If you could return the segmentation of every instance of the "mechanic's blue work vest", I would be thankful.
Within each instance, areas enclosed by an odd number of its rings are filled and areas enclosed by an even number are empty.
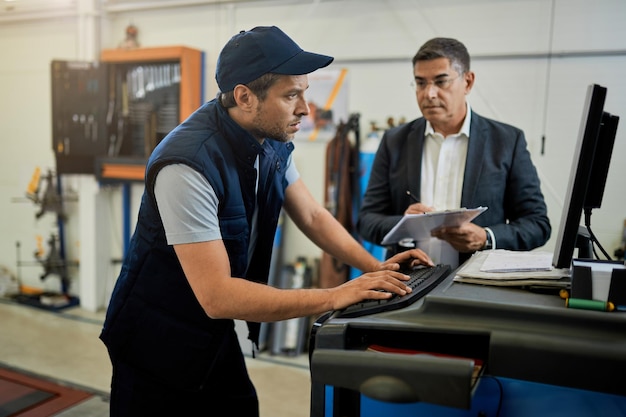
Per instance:
[[[201,107],[166,137],[153,152],[147,164],[145,186],[136,227],[109,305],[101,337],[113,358],[118,358],[150,373],[152,377],[169,381],[175,380],[181,388],[197,390],[209,374],[215,350],[220,338],[220,333],[233,326],[232,320],[216,320],[208,317],[193,294],[172,246],[168,245],[154,196],[154,186],[157,174],[164,165],[179,163],[187,164],[207,178],[219,200],[218,215],[222,238],[229,256],[232,276],[267,283],[274,237],[287,183],[285,176],[288,159],[294,144],[265,139],[263,146],[245,130],[235,123],[215,99]],[[254,253],[248,263],[252,215],[258,203],[258,236]],[[259,323],[248,323],[251,341],[258,343]],[[253,164],[260,155],[258,198],[255,202],[256,171]],[[205,273],[210,280],[210,270]]]

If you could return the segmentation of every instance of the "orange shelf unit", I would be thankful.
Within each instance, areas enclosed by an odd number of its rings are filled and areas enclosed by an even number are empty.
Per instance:
[[[111,66],[136,66],[164,63],[178,63],[180,67],[179,98],[178,118],[179,123],[183,121],[197,109],[202,104],[203,72],[203,51],[183,46],[167,46],[130,49],[105,49],[101,51],[100,58],[101,63]],[[143,181],[145,165],[150,149],[146,149],[148,153],[145,157],[108,157],[101,157],[96,159],[96,174],[99,180],[105,182],[134,181]]]
[[[127,162],[121,162],[114,160],[104,160],[101,162],[100,169],[101,177],[111,180],[144,181],[145,162],[133,163],[133,161]]]
[[[180,94],[180,108],[179,121],[183,121],[202,104],[202,71],[203,53],[199,50],[182,46],[171,46],[167,47],[157,47],[130,49],[105,49],[101,51],[100,61],[113,64],[128,64],[132,63],[141,64],[146,64],[162,62],[179,62],[181,69]]]

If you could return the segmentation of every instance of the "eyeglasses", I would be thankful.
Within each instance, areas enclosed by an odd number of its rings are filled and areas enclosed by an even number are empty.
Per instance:
[[[432,84],[438,89],[443,90],[447,90],[452,84],[456,80],[464,74],[461,74],[456,77],[452,78],[439,78],[435,80],[431,81],[427,81],[422,79],[417,79],[411,82],[411,86],[414,90],[419,91],[423,91],[427,89],[430,84]]]

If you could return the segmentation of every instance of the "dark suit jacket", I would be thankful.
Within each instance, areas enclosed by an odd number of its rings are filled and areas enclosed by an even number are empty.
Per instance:
[[[474,223],[484,227],[489,226],[495,235],[497,248],[513,250],[528,250],[544,245],[550,237],[551,229],[537,171],[531,160],[523,131],[512,126],[482,117],[472,111],[468,151],[462,193],[461,206],[470,208],[484,206],[489,208],[475,219]],[[420,194],[421,162],[426,121],[423,117],[391,129],[384,134],[374,160],[368,186],[360,210],[357,223],[357,230],[364,239],[379,244],[385,235],[401,218],[407,207],[414,202],[407,194],[407,190],[419,198]]]

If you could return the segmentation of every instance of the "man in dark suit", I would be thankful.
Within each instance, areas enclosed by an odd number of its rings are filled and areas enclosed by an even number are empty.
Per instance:
[[[418,104],[423,116],[411,122],[388,130],[383,137],[374,161],[369,182],[360,211],[357,226],[360,235],[369,242],[379,243],[404,214],[483,206],[489,208],[472,222],[459,227],[447,227],[434,231],[431,238],[416,242],[417,246],[427,252],[435,262],[456,266],[478,250],[489,249],[530,250],[544,245],[550,236],[551,228],[536,169],[531,160],[523,131],[515,127],[483,117],[472,111],[466,99],[474,84],[475,75],[470,69],[470,59],[466,47],[456,39],[434,38],[424,44],[413,58],[414,83]]]

